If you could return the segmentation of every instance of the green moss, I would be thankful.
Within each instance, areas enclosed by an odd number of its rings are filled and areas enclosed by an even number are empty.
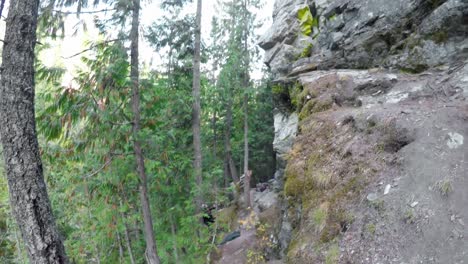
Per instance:
[[[230,205],[232,206],[223,209],[218,212],[216,216],[216,220],[220,227],[224,228],[228,231],[233,230],[236,228],[237,222],[234,220],[237,219],[237,206],[235,205]]]
[[[305,237],[301,236],[294,235],[295,239],[292,240],[288,247],[287,252],[287,259],[286,263],[296,263],[295,261],[297,252],[299,251],[301,246],[308,242]]]
[[[448,197],[453,190],[453,185],[451,180],[449,179],[445,179],[437,182],[436,183],[434,187],[443,197]]]
[[[291,103],[296,110],[300,109],[298,108],[302,106],[301,94],[303,91],[303,87],[300,82],[296,82],[294,86],[290,89],[290,93]]]
[[[317,209],[313,211],[312,218],[314,225],[317,231],[321,231],[325,227],[327,218],[328,218],[327,212],[327,208],[317,208]]]
[[[400,68],[400,71],[403,73],[414,74],[418,74],[423,72],[427,70],[428,68],[428,66],[424,64],[417,64],[410,67],[406,67]]]
[[[286,166],[285,173],[286,178],[284,190],[286,196],[296,197],[304,194],[305,190],[311,188],[311,183],[307,183],[307,178],[299,175],[303,175],[303,171],[300,167],[300,165],[293,162],[291,162]]]
[[[376,231],[376,227],[375,224],[371,223],[366,225],[366,229],[369,234],[374,235]]]
[[[256,250],[249,249],[247,252],[246,256],[247,258],[247,264],[253,264],[264,263],[265,261],[265,259],[262,253]]]
[[[317,117],[308,118],[314,113],[328,109],[333,105],[322,98],[310,98],[306,101],[307,95],[314,89],[306,86],[297,96],[298,107],[304,99],[304,104],[301,110],[302,115],[301,132],[289,156],[286,172],[285,194],[289,197],[294,197],[289,199],[291,221],[295,234],[288,252],[290,263],[318,263],[328,258],[329,263],[336,263],[339,258],[339,249],[333,249],[330,254],[327,248],[338,240],[342,233],[346,231],[354,220],[352,212],[348,210],[350,204],[358,198],[367,184],[371,171],[366,161],[358,161],[349,159],[335,166],[330,163],[339,158],[337,154],[341,147],[334,143],[333,139],[338,130],[335,123]],[[369,123],[369,127],[380,127],[375,123]],[[301,209],[301,215],[297,215],[298,209]],[[309,250],[315,247],[319,250]],[[307,244],[307,248],[302,247]]]
[[[385,204],[383,200],[379,199],[373,201],[369,201],[369,205],[380,213],[384,212],[385,210]]]
[[[315,113],[317,113],[325,111],[331,108],[334,102],[330,99],[323,100],[315,99],[310,99],[304,106],[301,110],[300,114],[299,115],[299,120],[303,120]]]
[[[439,0],[427,0],[427,1],[431,6],[432,9],[435,9],[443,3],[443,1]]]
[[[367,184],[363,177],[359,176],[354,176],[349,180],[337,191],[335,193],[329,200],[333,203],[337,203],[355,198],[360,194],[366,184]]]
[[[449,37],[447,31],[443,30],[438,30],[440,31],[435,32],[431,35],[428,37],[432,40],[437,44],[441,44],[446,43]]]
[[[313,188],[315,189],[308,190],[302,197],[302,208],[304,212],[311,212],[312,215],[315,209],[319,206],[324,196],[324,190],[323,190],[319,188]]]
[[[414,213],[413,209],[409,209],[407,210],[406,210],[403,216],[403,218],[404,222],[408,224],[412,224],[415,223],[416,218]]]
[[[311,57],[310,56],[312,55],[313,45],[312,43],[309,43],[302,51],[298,56],[297,60],[298,59]]]
[[[313,17],[313,16],[310,10],[309,6],[303,6],[305,7],[299,9],[298,12],[297,17],[300,22],[299,27],[300,25],[300,31],[303,35],[308,36],[310,36],[314,30],[314,27],[318,29],[319,25],[319,21],[318,17]]]
[[[326,256],[325,263],[328,264],[337,264],[339,260],[340,254],[340,250],[338,245],[337,244],[333,244],[329,249]]]
[[[272,88],[272,93],[275,95],[287,94],[288,93],[288,89],[285,87],[281,85],[273,85]]]
[[[328,189],[332,184],[332,175],[321,170],[315,170],[312,174],[312,179],[314,180],[315,186],[319,187],[317,188]]]

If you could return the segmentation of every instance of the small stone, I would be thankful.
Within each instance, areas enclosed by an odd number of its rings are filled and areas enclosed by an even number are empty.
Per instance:
[[[390,184],[387,184],[384,191],[384,195],[386,195],[390,192],[391,186]]]
[[[411,203],[410,206],[412,208],[416,207],[416,206],[420,203],[416,201],[416,202]]]
[[[455,215],[451,215],[450,221],[451,220],[453,223],[456,219]]]
[[[367,196],[367,200],[371,202],[376,200],[378,199],[378,195],[374,193],[369,193]]]
[[[461,218],[459,219],[458,220],[459,224],[463,226],[465,226],[464,222]]]
[[[450,149],[454,149],[458,148],[464,144],[464,138],[461,134],[457,133],[448,133],[447,145]]]

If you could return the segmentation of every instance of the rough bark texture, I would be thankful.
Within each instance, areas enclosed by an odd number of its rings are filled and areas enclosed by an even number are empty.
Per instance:
[[[3,52],[3,62],[1,74],[0,106],[1,136],[4,152],[5,164],[10,193],[10,200],[14,215],[19,226],[28,254],[31,263],[69,263],[53,216],[44,178],[36,131],[34,101],[34,51],[36,38],[37,19],[39,0],[19,0],[10,2],[8,18],[6,22],[6,31]]]
[[[138,134],[140,130],[140,106],[139,83],[139,20],[140,0],[133,0],[133,5],[132,22],[130,38],[131,38],[131,73],[132,85],[132,97],[133,125],[134,148],[137,171],[140,178],[139,190],[144,222],[144,230],[146,245],[146,258],[148,263],[153,264],[159,264],[160,260],[156,248],[156,242],[154,234],[153,224],[147,189],[147,178],[141,145]]]
[[[200,64],[201,20],[202,4],[202,0],[198,0],[197,3],[196,28],[195,37],[195,49],[194,53],[193,74],[193,102],[192,125],[193,136],[194,156],[193,167],[194,165],[195,178],[198,190],[197,195],[195,199],[197,213],[201,213],[202,198],[201,194],[202,180],[202,153],[201,146],[200,123],[201,108],[200,103]]]

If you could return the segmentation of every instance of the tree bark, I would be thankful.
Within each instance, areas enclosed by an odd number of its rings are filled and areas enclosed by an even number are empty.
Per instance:
[[[244,192],[246,204],[246,208],[247,208],[251,207],[250,186],[251,175],[252,173],[249,169],[249,153],[248,132],[248,96],[247,92],[245,92],[244,97],[244,169]],[[247,87],[244,88],[247,89]]]
[[[201,110],[200,101],[200,63],[201,57],[200,53],[201,47],[201,30],[202,0],[198,0],[197,3],[196,26],[195,37],[195,46],[193,66],[193,90],[192,94],[193,98],[192,127],[193,135],[194,157],[193,164],[196,183],[198,191],[197,191],[195,199],[196,205],[196,212],[197,214],[201,213],[201,207],[203,202],[201,190],[203,181],[202,176],[202,152],[201,148],[200,121]]]
[[[34,71],[34,50],[36,42],[36,34],[39,0],[18,0],[10,3],[8,17],[6,21],[6,30],[2,58],[0,98],[0,116],[1,124],[0,128],[1,140],[3,145],[6,173],[8,180],[12,210],[20,230],[31,263],[69,263],[53,215],[43,175],[43,171],[36,131],[34,101],[35,76]]]
[[[132,100],[133,122],[132,126],[134,151],[137,171],[140,179],[139,186],[140,199],[142,208],[144,227],[144,231],[146,243],[146,258],[149,264],[159,264],[160,262],[156,247],[156,242],[154,234],[153,224],[147,189],[147,177],[145,169],[145,165],[141,145],[139,138],[140,126],[140,106],[139,83],[139,20],[140,0],[133,0],[132,20],[130,37],[131,39],[131,49],[130,53],[131,61],[131,69],[130,74],[132,82]]]

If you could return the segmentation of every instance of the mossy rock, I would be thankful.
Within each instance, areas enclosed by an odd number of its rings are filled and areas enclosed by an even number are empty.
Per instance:
[[[445,30],[440,30],[435,32],[430,35],[428,35],[428,39],[429,39],[433,41],[437,44],[442,44],[447,42],[449,37],[448,32]]]
[[[322,112],[328,110],[332,107],[333,103],[333,99],[329,98],[324,100],[318,99],[312,99],[308,101],[307,102],[301,110],[300,114],[299,115],[299,120],[303,120],[315,113],[317,113]]]
[[[236,229],[238,224],[237,221],[237,217],[238,209],[236,205],[230,205],[232,206],[228,207],[222,209],[217,212],[215,217],[217,222],[221,228],[225,228],[228,230],[226,231],[234,230]]]

